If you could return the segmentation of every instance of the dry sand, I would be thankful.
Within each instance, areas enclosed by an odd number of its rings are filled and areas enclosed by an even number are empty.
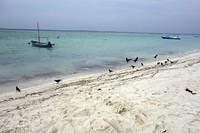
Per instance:
[[[31,133],[105,133],[160,133],[166,130],[166,133],[200,133],[200,53],[196,53],[173,59],[174,63],[168,63],[164,66],[158,65],[154,62],[146,64],[142,67],[130,68],[118,70],[111,73],[107,72],[78,77],[70,79],[66,79],[58,84],[54,83],[23,89],[21,93],[11,92],[0,96],[0,132],[3,133],[15,132],[24,133],[22,132]],[[187,88],[198,94],[193,95],[185,90]]]

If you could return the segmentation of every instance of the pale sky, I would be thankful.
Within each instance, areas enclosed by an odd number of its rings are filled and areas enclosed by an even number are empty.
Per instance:
[[[37,20],[40,24],[40,28],[43,29],[71,30],[85,30],[108,31],[116,31],[139,32],[154,32],[167,33],[165,32],[174,33],[200,33],[200,0],[0,0],[0,28],[35,29]]]

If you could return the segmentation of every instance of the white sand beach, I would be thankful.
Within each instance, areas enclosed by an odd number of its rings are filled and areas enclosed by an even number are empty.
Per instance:
[[[42,85],[24,89],[20,93],[12,92],[0,95],[0,132],[3,133],[160,133],[166,131],[166,133],[200,133],[200,53],[194,53],[178,58],[171,59],[173,63],[168,62],[163,66],[157,65],[157,61],[146,64],[140,67],[115,70],[111,73],[107,72],[65,79],[58,84],[54,83]],[[190,90],[195,94],[185,91],[186,87]]]

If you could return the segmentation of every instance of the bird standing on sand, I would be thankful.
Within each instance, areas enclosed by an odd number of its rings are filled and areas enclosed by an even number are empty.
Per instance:
[[[57,84],[62,80],[60,79],[56,80],[54,80]]]
[[[158,55],[157,53],[154,57],[156,59]]]
[[[128,63],[131,59],[132,61],[131,57],[130,59],[126,57],[126,62]]]
[[[130,66],[133,68],[135,68],[135,66],[133,65]]]
[[[197,94],[187,88],[184,90],[187,91],[191,93],[192,95]]]
[[[16,90],[17,92],[21,92],[21,91],[18,86],[16,86]]]
[[[141,67],[142,66],[145,64],[141,63]]]
[[[109,69],[109,72],[113,72],[113,70]]]
[[[132,61],[137,62],[138,58],[137,56],[136,58]]]

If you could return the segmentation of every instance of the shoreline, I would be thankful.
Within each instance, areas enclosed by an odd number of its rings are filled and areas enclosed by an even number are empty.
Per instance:
[[[0,95],[0,132],[32,132],[36,133],[41,132],[86,132],[90,133],[95,132],[115,133],[122,132],[151,133],[149,132],[159,133],[165,130],[170,133],[185,132],[198,133],[200,121],[200,91],[199,87],[200,81],[200,53],[193,53],[184,56],[170,59],[174,63],[167,63],[165,66],[157,65],[157,61],[148,63],[144,66],[133,69],[131,68],[120,69],[111,73],[107,72],[79,76],[63,80],[60,84],[52,83],[35,86],[25,89],[20,93],[12,92]],[[184,90],[188,88],[195,93],[194,95]]]
[[[61,73],[57,75],[51,75],[51,76],[47,78],[47,76],[43,76],[25,79],[13,79],[13,81],[7,83],[3,83],[0,87],[4,89],[1,89],[0,91],[0,95],[3,94],[13,92],[15,91],[15,86],[20,86],[24,89],[29,88],[33,86],[38,86],[48,84],[54,82],[55,79],[68,79],[76,77],[78,78],[79,77],[92,74],[101,73],[105,73],[109,68],[115,69],[113,70],[118,70],[125,69],[129,67],[132,65],[140,66],[140,62],[142,61],[139,61],[139,63],[126,63],[124,58],[124,64],[121,63],[114,67],[112,64],[110,68],[109,66],[110,65],[105,66],[105,68],[102,67],[100,68],[90,70],[89,67],[87,71],[86,66],[84,71],[84,68],[82,68],[83,70],[78,72],[68,73],[63,73],[60,71],[56,73]],[[173,53],[163,54],[159,55],[158,59],[148,58],[143,58],[146,59],[141,62],[149,64],[147,63],[149,63],[163,60],[167,58],[179,58],[179,57],[191,54],[197,53],[200,51],[186,51],[188,52],[183,52]],[[104,65],[106,65],[105,63]]]

